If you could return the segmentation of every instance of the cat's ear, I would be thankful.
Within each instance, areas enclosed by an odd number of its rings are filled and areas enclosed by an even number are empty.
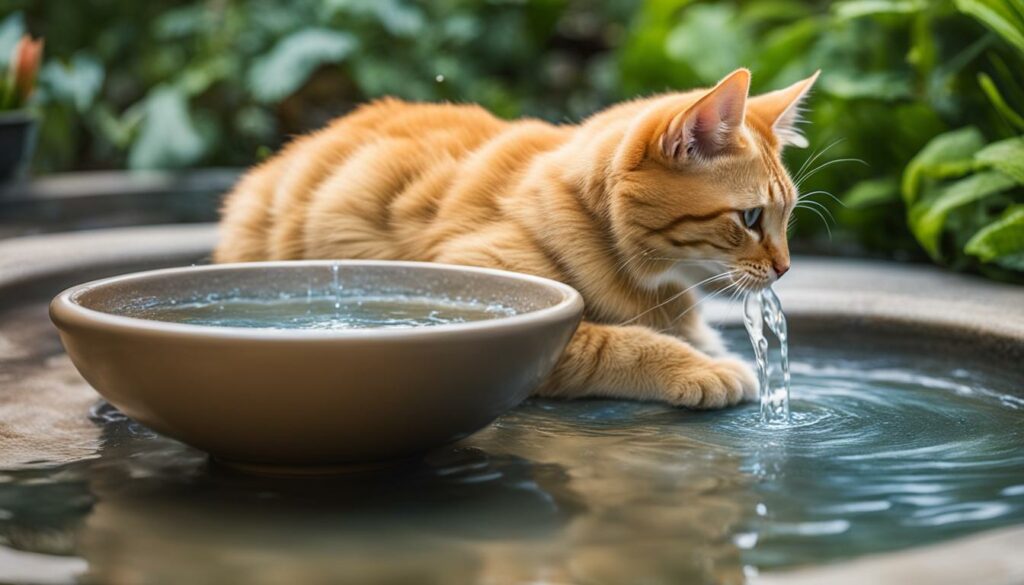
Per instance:
[[[734,144],[736,135],[743,124],[750,81],[750,72],[746,69],[738,69],[727,76],[690,107],[673,118],[660,138],[660,150],[667,159],[676,161],[708,159],[722,152]]]
[[[801,105],[820,74],[820,70],[809,77],[786,88],[750,98],[749,110],[756,112],[769,124],[782,146],[789,145],[804,148],[808,146],[808,142],[801,132],[798,126],[802,122],[801,113]]]

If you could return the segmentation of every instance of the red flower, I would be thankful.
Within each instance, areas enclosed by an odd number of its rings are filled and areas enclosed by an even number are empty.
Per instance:
[[[13,82],[19,98],[22,103],[26,102],[34,87],[36,77],[41,61],[44,43],[43,39],[34,39],[26,33],[18,42],[13,53],[11,63],[11,71],[13,75]]]

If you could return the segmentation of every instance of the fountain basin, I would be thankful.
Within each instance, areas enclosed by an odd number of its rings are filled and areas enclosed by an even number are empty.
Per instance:
[[[50,315],[76,368],[97,391],[128,416],[161,433],[197,447],[230,464],[250,470],[313,472],[404,458],[468,436],[521,402],[550,372],[575,329],[582,312],[582,297],[570,287],[547,279],[488,269],[407,262],[355,261],[302,261],[187,267],[128,274],[75,286],[58,295],[50,305]],[[228,294],[235,297],[299,297],[340,284],[343,289],[477,300],[513,308],[516,314],[481,321],[396,329],[375,328],[342,330],[258,329],[176,323],[133,317],[132,308],[157,300],[207,298]]]
[[[803,513],[839,514],[787,496],[786,477],[801,484],[837,480],[836,465],[854,472],[861,451],[829,452],[829,466],[793,474],[811,437],[799,429],[778,438],[780,452],[751,453],[757,429],[723,435],[746,408],[698,414],[656,405],[611,401],[529,401],[463,441],[439,449],[417,463],[372,473],[307,480],[243,475],[209,464],[206,454],[146,430],[103,403],[74,370],[45,314],[45,301],[71,283],[134,270],[201,262],[215,242],[214,225],[103,230],[0,241],[0,429],[6,437],[0,455],[0,572],[15,581],[33,582],[63,571],[65,581],[115,582],[127,571],[169,581],[260,579],[458,582],[511,581],[698,583],[908,583],[999,585],[1015,582],[1024,569],[1021,479],[1020,467],[1007,467],[1003,478],[964,469],[963,481],[975,477],[993,491],[977,493],[951,489],[907,494],[901,508],[848,510],[849,529],[797,522]],[[871,374],[879,365],[865,361],[873,356],[897,368],[874,377],[888,380],[904,371],[941,373],[961,369],[1002,394],[1024,399],[1020,362],[1024,355],[1024,317],[1020,288],[920,265],[799,257],[777,288],[789,318],[794,360],[804,364],[795,393],[799,414],[820,401],[808,395],[824,367]],[[994,518],[971,518],[970,509],[949,510],[960,519],[891,541],[915,510],[934,511],[948,495],[954,504],[989,500],[1009,510]],[[731,323],[736,351],[750,352],[737,326],[740,310],[716,305],[706,312],[717,323]],[[901,488],[894,482],[869,482],[858,474],[850,485],[886,491]],[[1006,444],[1005,428],[976,421],[973,428]],[[934,425],[928,433],[905,432],[905,441],[919,441],[952,426]],[[848,438],[866,437],[867,421],[851,420]],[[959,395],[954,389],[935,388],[936,405]],[[895,474],[910,473],[894,455]],[[892,387],[893,405],[907,388]],[[24,578],[13,563],[23,555]],[[888,399],[874,392],[883,411]],[[861,404],[853,395],[844,404]]]

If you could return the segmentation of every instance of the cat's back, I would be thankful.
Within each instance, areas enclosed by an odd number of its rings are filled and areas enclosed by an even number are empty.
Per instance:
[[[418,217],[432,214],[442,206],[441,198],[449,195],[460,200],[459,191],[476,193],[468,198],[490,197],[494,191],[486,181],[508,184],[531,156],[560,142],[565,129],[536,120],[504,121],[476,104],[414,103],[386,97],[364,105],[335,120],[322,129],[294,140],[275,156],[248,172],[225,201],[221,225],[221,242],[214,256],[219,261],[242,261],[298,258],[327,253],[321,249],[325,244],[336,250],[334,238],[326,239],[322,232],[338,233],[345,223],[351,233],[364,232],[350,225],[353,220],[368,225],[382,217],[393,217],[396,210]],[[422,228],[422,221],[406,222],[405,227]],[[346,251],[351,254],[372,255],[367,251]],[[380,237],[373,245],[395,239]]]
[[[509,123],[498,118],[485,109],[475,104],[429,103],[408,102],[390,97],[377,100],[359,107],[349,114],[337,119],[324,129],[314,134],[329,133],[357,133],[364,139],[403,139],[427,143],[435,143],[439,135],[453,135],[474,143],[490,137],[504,129]]]

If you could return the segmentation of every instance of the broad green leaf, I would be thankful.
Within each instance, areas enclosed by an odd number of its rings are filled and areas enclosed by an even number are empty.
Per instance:
[[[1009,268],[1024,270],[1024,205],[1014,205],[1007,209],[999,219],[980,230],[968,241],[965,247],[965,252],[975,256],[985,262],[997,262]]]
[[[713,83],[736,68],[737,64],[743,62],[749,45],[748,40],[751,35],[738,21],[735,8],[728,4],[700,4],[687,8],[683,13],[683,19],[669,34],[665,41],[665,51],[673,59],[686,64],[696,72],[704,83]]]
[[[195,63],[179,77],[177,84],[189,97],[201,94],[216,83],[230,78],[240,65],[236,56],[228,54],[220,54],[209,59]]]
[[[340,14],[347,14],[369,16],[376,20],[389,33],[395,36],[408,37],[420,33],[426,23],[424,15],[420,8],[415,3],[401,0],[376,0],[369,2],[365,0],[326,0],[323,4],[326,14],[330,17]]]
[[[154,22],[153,29],[155,36],[165,42],[169,42],[174,39],[185,38],[202,33],[218,24],[218,19],[212,16],[209,7],[203,4],[197,3],[164,11]]]
[[[956,170],[962,169],[965,173],[973,167],[973,155],[984,146],[984,139],[979,130],[973,127],[968,127],[939,135],[930,141],[910,162],[905,169],[903,177],[902,190],[904,201],[909,205],[917,201],[923,178],[927,176],[936,176],[936,170],[940,176],[952,176]]]
[[[1024,14],[1019,13],[1016,9],[1004,0],[955,0],[956,7],[961,11],[972,16],[990,28],[1022,52],[1024,52]]]
[[[868,16],[873,16],[885,14],[913,14],[927,8],[927,0],[849,0],[832,5],[833,12],[838,20],[848,20]]]
[[[984,73],[978,73],[978,83],[994,107],[1006,121],[1014,126],[1019,130],[1024,131],[1024,117],[1019,114],[1009,106],[999,91],[991,77]]]
[[[369,4],[375,7],[378,18],[383,26],[392,34],[398,36],[410,36],[419,33],[425,25],[423,13],[412,3],[407,4],[398,0],[377,0]]]
[[[815,13],[814,8],[801,0],[759,0],[754,2],[741,3],[741,18],[748,22],[755,23],[775,22],[780,23],[794,23]]]
[[[794,79],[778,79],[780,72],[788,66],[805,62],[803,56],[820,33],[822,23],[816,18],[804,18],[793,23],[777,26],[764,36],[756,54],[756,60],[752,65],[756,73],[755,80],[760,79],[771,84],[766,85],[759,82],[759,85],[767,90],[783,87],[810,74],[809,70],[800,71],[801,76]]]
[[[929,255],[938,260],[941,256],[939,247],[940,237],[948,215],[953,209],[1004,191],[1016,185],[1016,181],[1008,176],[996,171],[985,171],[951,183],[939,189],[937,194],[928,200],[917,203],[911,210],[909,221],[911,229],[918,241]]]
[[[843,201],[850,209],[862,209],[899,201],[899,181],[894,177],[886,177],[879,179],[866,180],[858,183],[844,195]]]
[[[0,68],[6,69],[9,64],[13,51],[18,41],[25,31],[24,17],[22,12],[17,11],[10,14],[0,22]]]
[[[129,152],[128,163],[131,169],[174,168],[187,166],[196,163],[205,152],[205,143],[190,114],[186,97],[182,90],[173,86],[164,85],[156,88],[149,94],[144,105],[144,116],[138,138],[133,143]]]
[[[975,160],[982,166],[993,168],[1013,178],[1020,184],[1024,184],[1024,137],[1015,137],[990,144],[975,154]]]
[[[994,263],[1004,268],[1017,271],[1024,271],[1024,252],[1021,253],[1008,255],[997,258]]]
[[[102,87],[104,79],[104,71],[101,63],[91,56],[83,53],[76,53],[67,64],[56,61],[47,62],[39,74],[39,84],[41,92],[45,94],[47,101],[54,101],[72,104],[78,112],[83,113],[91,108]]]
[[[903,100],[911,97],[913,92],[912,84],[907,74],[898,71],[866,72],[839,69],[820,79],[822,90],[836,97],[848,100],[863,99],[875,99],[889,101]]]
[[[356,47],[357,43],[354,37],[347,33],[324,29],[307,29],[292,34],[279,41],[269,53],[256,61],[249,72],[248,79],[249,88],[257,100],[266,103],[277,102],[297,91],[308,79],[316,69],[325,64],[342,62]]]

